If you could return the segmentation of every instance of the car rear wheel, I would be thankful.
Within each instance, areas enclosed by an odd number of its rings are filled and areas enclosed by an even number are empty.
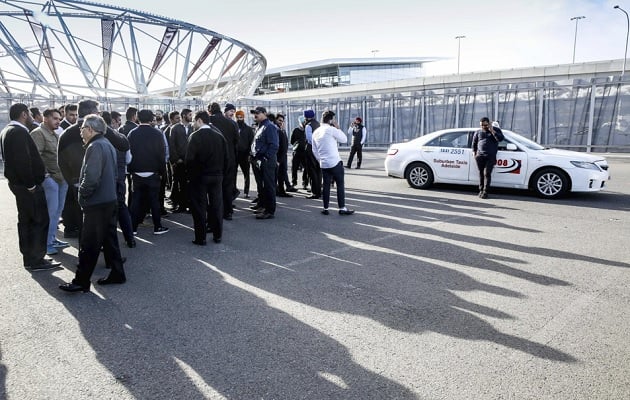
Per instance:
[[[561,171],[556,169],[548,168],[536,173],[532,181],[532,187],[538,196],[544,198],[557,198],[563,196],[568,191],[569,181],[565,174]]]
[[[409,185],[416,189],[427,189],[433,184],[434,178],[433,174],[430,168],[424,163],[417,162],[412,164],[407,168],[405,176]]]

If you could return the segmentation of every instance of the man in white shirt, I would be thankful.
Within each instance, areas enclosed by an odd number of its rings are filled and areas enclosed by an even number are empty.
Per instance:
[[[328,212],[331,182],[333,178],[337,185],[337,200],[340,215],[352,215],[355,210],[349,210],[345,205],[345,196],[344,173],[343,163],[339,155],[338,148],[338,143],[347,143],[347,138],[344,132],[340,130],[338,125],[334,118],[335,113],[331,111],[325,111],[322,115],[322,125],[313,132],[312,139],[312,152],[319,163],[322,171],[323,179],[323,207],[322,214],[329,215],[329,210]]]

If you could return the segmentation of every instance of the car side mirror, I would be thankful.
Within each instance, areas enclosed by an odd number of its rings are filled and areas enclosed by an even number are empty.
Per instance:
[[[507,143],[506,148],[506,150],[511,151],[515,151],[517,150],[517,146],[515,144],[511,143]]]

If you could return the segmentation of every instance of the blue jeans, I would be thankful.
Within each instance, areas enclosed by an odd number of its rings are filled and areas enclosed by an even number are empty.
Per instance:
[[[345,206],[345,196],[344,173],[343,164],[341,160],[337,165],[331,168],[322,168],[323,182],[323,204],[325,209],[328,209],[329,205],[330,191],[331,182],[333,178],[337,185],[337,198],[338,208],[341,209]]]
[[[49,176],[45,178],[42,184],[45,194],[49,218],[49,224],[47,238],[47,246],[51,246],[56,238],[56,234],[59,220],[63,210],[68,186],[65,180],[59,183]]]

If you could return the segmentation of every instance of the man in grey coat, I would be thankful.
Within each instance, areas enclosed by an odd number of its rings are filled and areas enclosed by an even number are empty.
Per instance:
[[[104,137],[107,127],[105,121],[98,115],[92,114],[85,117],[81,127],[81,136],[85,144],[86,150],[81,169],[78,192],[78,200],[83,212],[83,226],[80,239],[79,262],[75,277],[71,282],[60,285],[60,289],[69,292],[89,292],[91,284],[90,279],[96,264],[102,247],[106,264],[112,268],[108,278],[101,278],[96,282],[102,285],[124,283],[126,280],[117,235],[117,194],[116,189],[117,167],[117,158],[116,151],[110,142]]]

